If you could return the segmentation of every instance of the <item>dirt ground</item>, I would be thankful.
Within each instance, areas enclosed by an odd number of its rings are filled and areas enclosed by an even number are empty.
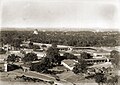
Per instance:
[[[13,79],[17,76],[15,75],[19,76],[24,74],[20,73],[19,73],[12,71],[10,72],[5,73],[7,72],[0,72],[0,85],[39,85],[37,84],[42,85],[52,85],[50,83],[38,82],[26,82],[22,80],[17,80]],[[58,75],[60,78],[65,80],[68,82],[63,82],[59,81],[61,82],[57,82],[56,81],[57,85],[99,85],[96,83],[95,82],[93,79],[87,80],[89,79],[84,79],[79,75],[77,75],[73,73],[70,71],[67,72],[65,72],[63,73]],[[119,80],[119,84],[118,85],[120,84],[120,77]],[[53,85],[55,85],[54,83]]]
[[[0,72],[0,85],[39,85],[37,84],[42,85],[51,85],[49,83],[39,82],[26,82],[21,79],[17,80],[13,79],[17,76],[21,76],[22,74],[21,73],[11,72],[6,72],[8,73],[4,72]]]
[[[7,72],[0,72],[0,85],[29,85],[27,84],[32,85],[39,85],[37,84],[42,85],[50,85],[50,83],[40,82],[26,82],[22,80],[17,80],[13,79],[17,76],[20,76],[24,74],[20,73],[19,73],[15,71],[13,71],[9,72],[5,73]],[[81,79],[77,77],[79,76],[72,74],[70,73],[72,72],[69,72],[66,74],[67,73],[61,74],[61,78],[64,77],[65,77],[65,78],[67,82],[60,82],[62,81],[58,82],[54,82],[58,84],[56,85],[74,85],[76,83],[76,85],[83,85],[83,84],[84,83],[84,85],[86,85],[89,83],[93,83],[90,85],[98,85],[94,82],[90,82],[89,80],[89,82],[85,80],[83,81],[85,82],[81,81],[83,82],[79,81],[79,82],[72,82],[75,81],[77,78],[77,81],[79,80],[78,79]],[[67,75],[64,75],[65,74]]]

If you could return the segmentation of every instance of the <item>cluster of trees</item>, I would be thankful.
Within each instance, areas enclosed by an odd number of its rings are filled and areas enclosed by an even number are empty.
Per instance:
[[[105,84],[110,85],[118,85],[118,82],[119,76],[114,73],[109,73],[103,72],[105,73],[101,72],[97,72],[94,76],[93,78],[94,78],[96,83],[98,83],[98,85],[105,85],[103,84],[107,85]]]
[[[48,68],[49,69],[57,65],[61,65],[61,61],[65,59],[77,59],[77,57],[72,54],[68,53],[66,53],[62,56],[60,56],[59,51],[56,44],[54,42],[51,47],[49,47],[46,53],[46,57],[42,58],[40,62],[36,63],[32,63],[30,69],[34,71],[41,72],[48,72]]]
[[[13,62],[11,63],[18,62],[19,62],[19,58],[21,57],[14,54],[10,54],[12,55],[8,55],[7,60],[9,62]]]
[[[119,67],[120,66],[119,63],[120,59],[120,55],[118,51],[115,50],[111,51],[110,56],[110,57],[114,59],[112,62],[116,67]]]
[[[93,32],[83,31],[85,32],[39,32],[39,34],[37,35],[32,36],[31,39],[32,41],[37,42],[49,43],[56,42],[59,44],[61,44],[73,46],[115,46],[119,44],[119,39],[118,41],[119,37],[119,34],[115,34],[113,33],[112,35],[112,33],[108,35],[106,31],[106,33],[102,32],[98,33],[100,32],[97,33],[96,31],[95,33]]]
[[[78,57],[70,53],[64,53],[62,57],[64,59],[73,59],[77,60],[78,58]]]
[[[22,59],[23,62],[31,62],[37,60],[38,60],[38,58],[37,54],[33,53],[29,53],[25,54],[25,55]]]
[[[73,71],[75,74],[80,73],[85,73],[87,70],[87,66],[88,66],[86,62],[86,60],[85,62],[82,58],[79,63],[75,64],[74,69],[73,67]]]
[[[37,60],[38,60],[38,58],[37,54],[33,53],[28,53],[27,54],[26,53],[22,59],[22,60],[25,64],[27,62],[31,62]],[[8,62],[12,62],[12,63],[16,62],[20,62],[18,61],[22,58],[21,57],[14,54],[10,54],[12,55],[8,55],[7,60]]]
[[[44,58],[39,62],[37,63],[32,63],[30,67],[30,70],[40,72],[47,72],[49,68],[52,68],[53,66],[52,62],[50,62],[50,59],[46,57]]]
[[[80,73],[85,73],[87,70],[87,66],[89,66],[85,60],[86,59],[90,59],[94,57],[92,56],[88,53],[84,52],[82,53],[81,54],[81,55],[78,59],[78,63],[76,63],[73,69],[73,71],[75,74]]]
[[[51,68],[56,65],[60,65],[61,64],[59,50],[57,49],[57,45],[55,44],[51,44],[53,45],[49,48],[48,49],[46,53],[46,57],[43,58],[39,63],[35,63],[31,65],[31,70],[34,70],[38,72],[44,72],[48,71],[49,68]]]
[[[59,51],[57,47],[56,43],[53,43],[51,47],[49,47],[46,53],[46,57],[49,58],[50,62],[52,62],[54,64],[60,64],[60,56]]]
[[[5,44],[7,43],[15,46],[18,47],[22,40],[26,40],[29,39],[33,42],[50,43],[50,44],[54,42],[57,42],[55,43],[65,45],[76,46],[116,46],[120,45],[119,38],[120,35],[119,32],[95,32],[87,31],[71,32],[64,32],[48,31],[44,32],[40,31],[38,35],[34,35],[32,31],[2,31],[1,34],[1,39],[0,41]]]
[[[19,33],[21,32],[15,31],[1,31],[1,40],[0,38],[1,45],[5,44],[9,44],[15,47],[16,51],[18,49],[20,49],[20,44],[21,44],[23,39],[21,38],[23,38],[21,34]]]

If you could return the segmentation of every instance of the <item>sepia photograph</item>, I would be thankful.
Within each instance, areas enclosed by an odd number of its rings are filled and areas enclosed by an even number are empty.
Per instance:
[[[0,0],[0,85],[120,85],[120,25],[120,0]]]

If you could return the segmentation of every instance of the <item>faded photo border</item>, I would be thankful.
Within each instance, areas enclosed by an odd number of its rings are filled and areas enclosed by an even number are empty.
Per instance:
[[[75,43],[69,43],[75,40],[75,36],[73,35],[78,35],[83,32],[83,35],[80,36],[82,36],[86,35],[91,36],[90,33],[95,34],[90,39],[86,38],[86,42],[91,39],[91,43],[93,38],[94,41],[96,36],[97,38],[95,39],[101,38],[97,35],[102,35],[102,33],[106,33],[104,35],[104,39],[108,39],[108,40],[115,41],[115,45],[117,42],[117,46],[113,46],[109,47],[110,43],[108,42],[109,44],[107,48],[105,45],[100,47],[96,45],[96,48],[98,49],[116,50],[120,53],[120,0],[0,0],[0,40],[1,38],[0,43],[1,47],[0,48],[2,48],[2,42],[5,40],[1,39],[5,36],[8,37],[5,39],[11,39],[11,37],[15,38],[13,35],[15,34],[20,39],[16,39],[17,41],[22,40],[24,40],[18,35],[21,35],[25,38],[24,36],[26,35],[30,36],[26,38],[34,37],[33,41],[37,41],[39,37],[36,36],[45,36],[41,38],[41,40],[46,39],[44,42],[48,42],[49,45],[50,44],[57,41],[53,41],[52,43],[50,43],[51,34],[54,40],[55,39],[61,38],[62,39],[59,39],[60,44],[65,38],[64,36],[60,37],[55,37],[59,35],[63,35],[67,36],[72,35],[71,37],[72,38],[68,37],[69,42],[64,42],[64,45],[69,45],[69,44],[73,45]],[[74,74],[70,73],[68,73],[72,75],[67,75],[67,73],[65,74],[66,76],[65,77],[69,76],[71,78],[68,78],[69,82],[68,84],[67,80],[63,81],[54,81],[54,83],[51,81],[41,82],[18,82],[15,80],[11,78],[17,76],[17,71],[15,72],[0,72],[0,85],[39,85],[37,84],[44,85],[73,85],[98,85],[98,84],[91,80],[92,81],[85,80],[87,81],[80,82],[79,79],[78,75],[76,75],[74,80]],[[6,60],[9,54],[4,54],[6,55],[0,54],[0,68],[4,67],[6,65],[5,58]],[[116,69],[116,73],[120,76],[120,68]],[[112,35],[114,35],[110,38],[106,38],[106,36],[111,34]],[[8,40],[7,46],[9,46],[9,44],[8,43],[13,41]],[[79,46],[80,43],[85,43],[79,42],[75,47]],[[120,81],[120,77],[117,84],[119,85]],[[76,39],[76,41],[81,41],[79,40],[81,39]],[[9,37],[7,33],[11,35]],[[19,73],[22,75],[25,73]],[[72,81],[78,81],[76,82],[70,82]],[[91,47],[89,46],[85,45],[87,46],[85,47]],[[78,74],[80,75],[84,76],[82,74]],[[3,33],[8,32],[5,34]],[[22,34],[24,31],[23,36]],[[90,46],[93,47],[93,45]],[[14,32],[12,33],[9,32]],[[17,50],[20,48],[16,49]]]

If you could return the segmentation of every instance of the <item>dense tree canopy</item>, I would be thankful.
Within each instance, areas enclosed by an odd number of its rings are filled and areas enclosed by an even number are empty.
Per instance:
[[[90,59],[94,57],[89,54],[90,53],[84,52],[82,52],[81,54],[81,58],[84,59]]]
[[[40,72],[44,72],[48,70],[48,69],[53,67],[53,65],[51,61],[50,62],[50,58],[44,57],[40,62],[31,64],[30,69],[34,71]]]
[[[64,59],[78,59],[77,56],[72,55],[74,54],[68,53],[64,53],[63,55]]]
[[[76,64],[75,65],[73,69],[73,72],[76,73],[85,73],[87,71],[87,67],[88,65],[86,61],[84,60],[87,59],[91,59],[93,57],[88,53],[84,52],[80,54],[82,55],[79,57],[78,58],[78,63]]]
[[[22,42],[20,35],[18,38],[14,38],[11,45],[19,49],[20,49],[20,45]]]
[[[12,62],[19,61],[19,58],[21,57],[14,55],[16,54],[10,54],[12,55],[8,55],[7,60],[8,62]]]
[[[111,51],[110,57],[113,58],[114,58],[114,59],[113,63],[117,66],[119,66],[120,56],[119,52],[115,50]]]
[[[85,73],[87,70],[87,65],[88,67],[87,62],[83,59],[79,59],[79,62],[76,64],[75,65],[73,69],[73,72],[77,74],[78,73]]]
[[[52,44],[52,46],[48,48],[47,52],[46,53],[46,57],[43,57],[39,63],[32,64],[30,68],[32,70],[34,70],[38,72],[43,72],[48,71],[49,68],[51,68],[56,65],[60,65],[61,64],[61,60],[62,60],[60,56],[59,51],[57,48],[57,46],[54,42],[54,44]]]
[[[33,53],[27,53],[29,54],[25,54],[25,55],[22,60],[24,61],[22,62],[29,62],[37,60],[38,58],[37,54]]]
[[[46,53],[46,57],[51,59],[49,60],[53,63],[58,64],[59,63],[60,65],[59,59],[60,61],[60,56],[59,51],[56,44],[54,42],[51,47],[49,47]]]
[[[93,78],[95,78],[95,82],[99,84],[97,85],[103,85],[104,82],[105,84],[106,79],[107,78],[105,78],[103,73],[96,73],[95,77]]]
[[[1,42],[5,44],[7,43],[12,44],[15,38],[17,38],[21,37],[21,40],[25,40],[29,39],[33,42],[49,43],[57,42],[57,44],[69,45],[74,46],[116,46],[120,45],[120,43],[119,39],[120,33],[116,31],[117,32],[96,32],[86,31],[70,32],[71,31],[67,32],[63,32],[51,31],[47,31],[45,32],[39,31],[39,34],[34,36],[32,31],[2,31],[1,34]]]

